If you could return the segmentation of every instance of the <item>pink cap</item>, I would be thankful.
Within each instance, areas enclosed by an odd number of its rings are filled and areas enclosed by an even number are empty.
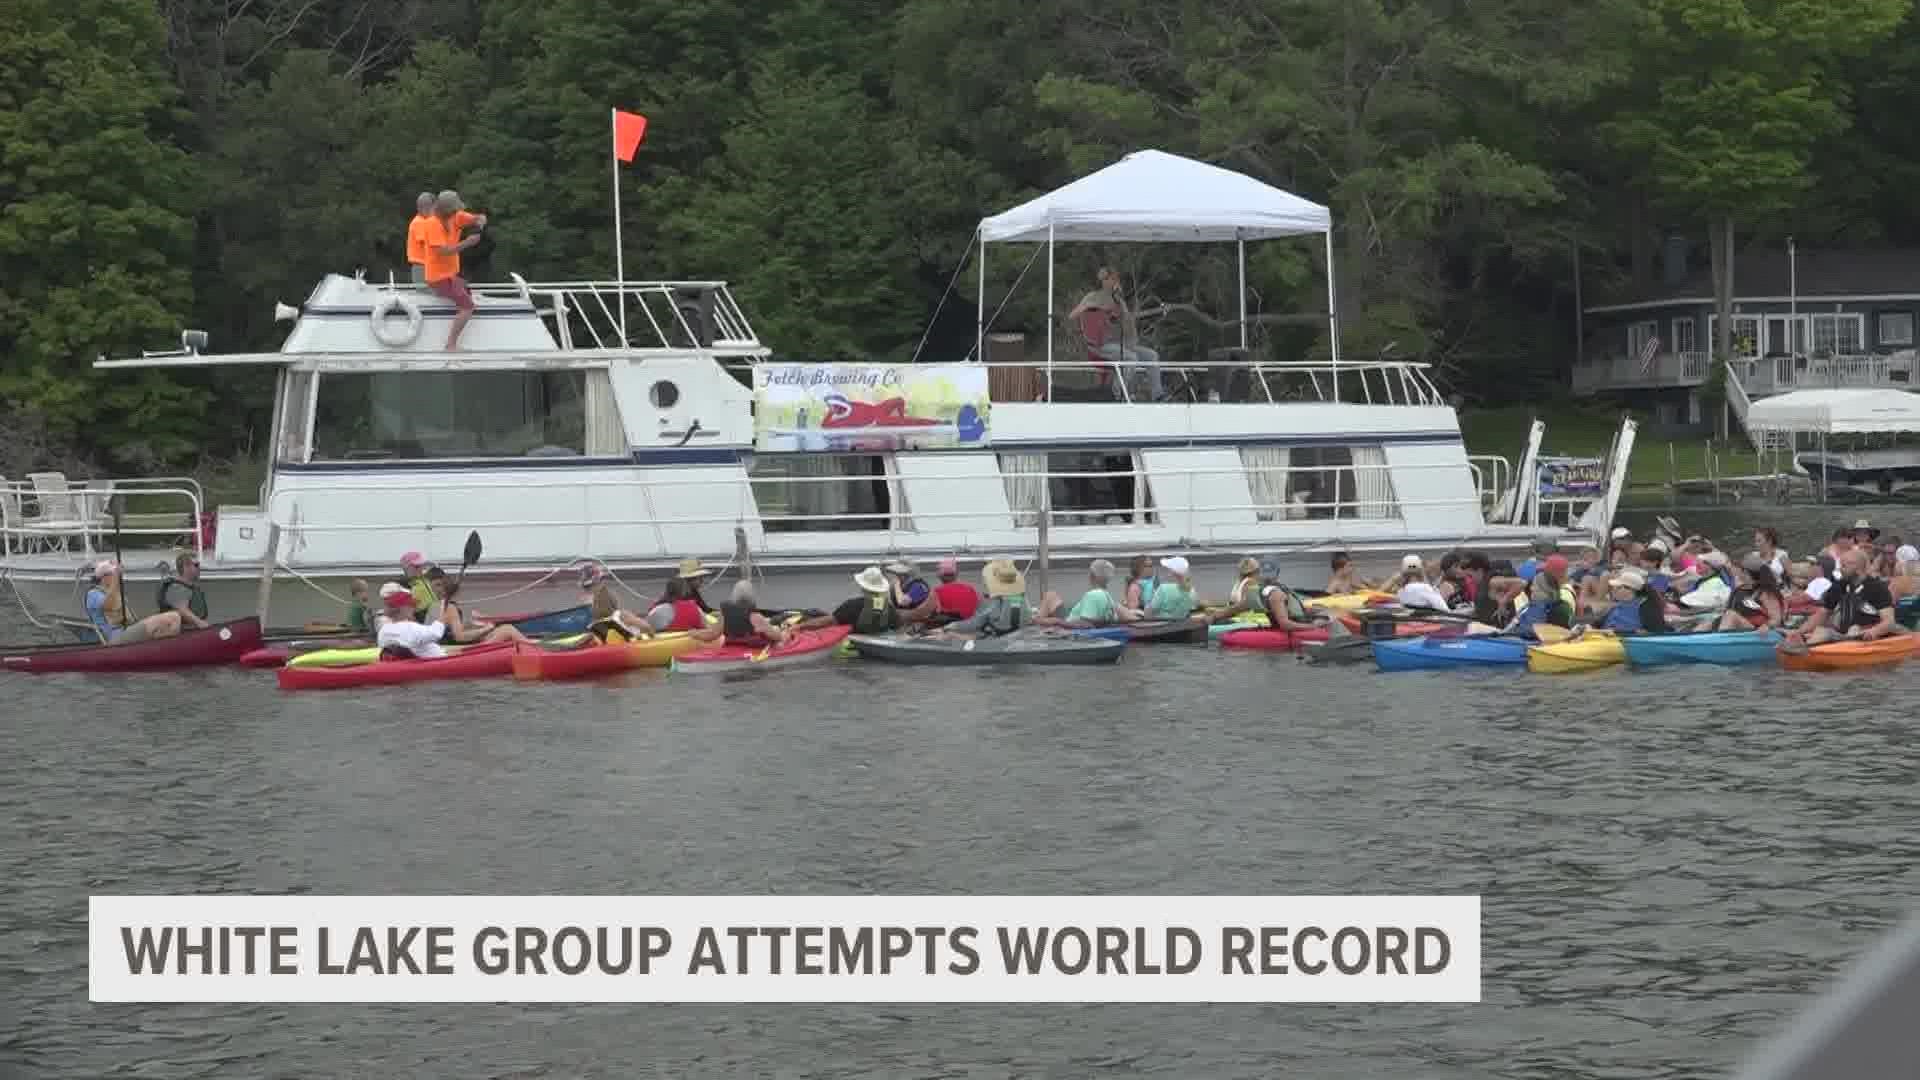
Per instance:
[[[119,564],[111,559],[102,559],[95,564],[92,571],[95,578],[103,578],[119,572]]]
[[[419,551],[410,551],[402,555],[399,563],[404,567],[423,566],[427,564],[426,558]]]
[[[957,559],[952,557],[942,558],[938,566],[938,574],[941,576],[957,576],[959,571],[958,566]]]

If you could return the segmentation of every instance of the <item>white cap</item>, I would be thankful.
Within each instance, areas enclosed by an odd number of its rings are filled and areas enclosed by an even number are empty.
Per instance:
[[[1185,576],[1189,571],[1190,565],[1188,560],[1182,556],[1175,555],[1161,560],[1160,565],[1167,570],[1178,575]]]
[[[1422,569],[1424,565],[1423,561],[1419,555],[1415,554],[1407,554],[1403,559],[1401,564],[1403,569],[1410,570],[1415,570]]]
[[[1920,561],[1920,549],[1912,545],[1903,545],[1896,550],[1895,557],[1897,561],[1903,563]]]
[[[410,593],[410,591],[406,586],[393,582],[387,582],[380,587],[379,595],[383,601],[388,597],[404,593]]]
[[[1633,535],[1631,531],[1623,526],[1618,526],[1613,529],[1610,535],[1612,540],[1630,539]]]

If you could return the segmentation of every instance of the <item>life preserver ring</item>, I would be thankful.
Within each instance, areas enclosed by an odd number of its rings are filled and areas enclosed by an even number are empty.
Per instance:
[[[379,342],[391,348],[401,348],[410,344],[418,338],[423,324],[423,316],[420,309],[410,298],[394,293],[389,293],[373,305],[370,315],[371,331]],[[390,326],[389,318],[396,310],[405,316],[405,331],[396,333]]]

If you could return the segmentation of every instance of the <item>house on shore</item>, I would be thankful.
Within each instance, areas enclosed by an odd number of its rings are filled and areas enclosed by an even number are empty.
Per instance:
[[[1731,373],[1749,399],[1814,387],[1920,389],[1920,371],[1915,362],[1916,329],[1920,319],[1920,249],[1860,251],[1741,252],[1735,259]],[[1688,266],[1688,246],[1677,238],[1668,242],[1659,281],[1598,298],[1583,310],[1583,355],[1573,368],[1572,389],[1576,396],[1618,394],[1631,406],[1650,411],[1661,425],[1684,426],[1705,422],[1696,389],[1707,380],[1716,324],[1711,271]]]

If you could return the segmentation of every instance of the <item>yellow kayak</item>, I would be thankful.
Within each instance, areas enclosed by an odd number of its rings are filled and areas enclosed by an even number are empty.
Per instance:
[[[1353,593],[1333,595],[1315,598],[1306,601],[1306,607],[1330,610],[1353,610],[1373,603],[1394,599],[1391,595],[1376,591],[1363,591]]]
[[[379,660],[380,649],[375,646],[369,645],[347,649],[327,649],[298,654],[288,659],[285,666],[292,667],[334,667],[355,666]],[[582,633],[549,640],[546,644],[568,646],[578,643],[588,636]],[[449,655],[457,655],[464,649],[472,646],[448,646],[446,650]],[[667,661],[663,660],[657,666],[664,666]]]
[[[668,666],[675,657],[694,650],[705,644],[682,631],[616,644],[600,644],[565,650],[550,650],[535,646],[521,646],[512,660],[512,670],[516,679],[526,681],[590,678],[638,668],[659,668]]]
[[[1528,649],[1527,665],[1531,672],[1546,674],[1561,674],[1591,671],[1625,663],[1625,646],[1619,638],[1611,634],[1590,631],[1579,638],[1558,643],[1533,646]]]

